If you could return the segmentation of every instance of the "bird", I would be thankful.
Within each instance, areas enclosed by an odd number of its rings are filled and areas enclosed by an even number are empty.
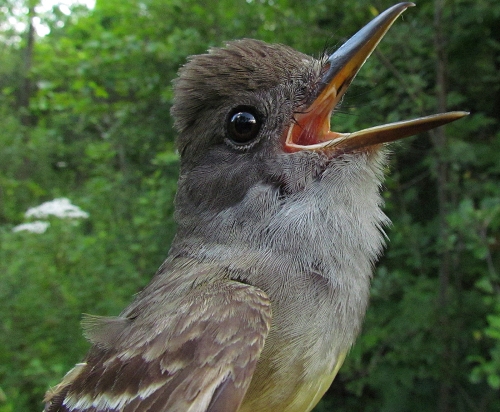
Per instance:
[[[381,255],[386,239],[384,228],[389,222],[382,209],[381,186],[390,142],[434,128],[465,116],[467,112],[447,112],[346,133],[330,131],[330,118],[359,70],[396,19],[414,3],[399,3],[382,12],[330,55],[314,58],[283,45],[248,39],[236,40],[202,54],[190,57],[175,81],[172,114],[178,134],[177,147],[180,158],[180,174],[175,202],[176,234],[167,257],[151,281],[118,317],[85,316],[82,322],[85,337],[93,344],[85,359],[66,374],[61,383],[46,393],[45,412],[243,412],[270,411],[303,412],[312,410],[330,386],[361,329],[368,302],[374,264]]]

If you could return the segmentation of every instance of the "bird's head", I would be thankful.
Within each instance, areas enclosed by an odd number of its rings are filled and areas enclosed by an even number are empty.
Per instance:
[[[181,70],[175,84],[175,98],[172,113],[179,133],[178,148],[181,155],[181,178],[179,183],[178,208],[186,208],[189,204],[190,213],[202,214],[208,211],[218,213],[239,203],[254,188],[265,185],[276,199],[297,195],[311,185],[323,180],[325,173],[336,173],[344,168],[352,168],[346,174],[353,176],[359,171],[368,175],[363,178],[373,181],[374,191],[380,181],[381,147],[389,142],[431,129],[462,117],[465,112],[453,112],[379,126],[351,133],[339,133],[330,130],[330,117],[357,73],[395,20],[411,3],[400,3],[383,12],[353,36],[332,55],[316,59],[284,46],[248,39],[230,42],[223,48],[213,48],[206,54],[193,56]],[[342,179],[331,179],[329,186],[346,184]],[[261,199],[267,205],[270,199]],[[352,185],[358,184],[353,177]]]

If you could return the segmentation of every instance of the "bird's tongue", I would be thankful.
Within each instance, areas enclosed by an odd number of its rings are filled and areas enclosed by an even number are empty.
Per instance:
[[[305,150],[320,150],[327,149],[335,151],[344,152],[365,148],[396,140],[426,131],[458,119],[468,114],[467,112],[452,112],[440,114],[378,126],[351,133],[338,133],[330,130],[330,118],[333,110],[366,60],[371,54],[382,38],[400,14],[414,3],[399,3],[379,15],[360,30],[330,56],[327,62],[327,72],[323,77],[316,97],[306,110],[296,115],[294,121],[286,131],[284,147],[286,152],[293,152]]]

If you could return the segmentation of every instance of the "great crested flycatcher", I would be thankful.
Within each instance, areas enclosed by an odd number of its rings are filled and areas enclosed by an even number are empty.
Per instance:
[[[373,266],[385,244],[382,228],[387,222],[379,192],[386,159],[383,144],[434,128],[464,116],[465,112],[452,112],[345,133],[330,131],[330,116],[355,76],[396,18],[413,3],[399,3],[380,14],[331,55],[318,60],[286,47],[248,39],[228,43],[225,48],[213,48],[206,54],[193,57],[180,69],[172,112],[179,135],[177,145],[182,160],[176,203],[177,232],[168,257],[150,283],[118,317],[86,317],[83,322],[85,335],[93,345],[84,363],[77,364],[46,397],[46,411],[117,412],[237,412],[310,412],[329,387],[360,329],[367,305]]]

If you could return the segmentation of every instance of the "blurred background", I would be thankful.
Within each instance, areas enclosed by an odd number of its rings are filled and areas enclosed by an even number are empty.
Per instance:
[[[0,412],[40,411],[44,392],[83,357],[89,346],[80,333],[80,314],[117,315],[150,279],[167,254],[176,227],[172,218],[178,163],[169,108],[172,104],[172,80],[188,55],[200,53],[227,40],[248,37],[283,43],[318,57],[334,49],[377,14],[396,2],[385,0],[228,0],[215,1],[171,0],[98,0],[94,2],[30,0],[0,0]],[[335,130],[347,131],[447,110],[470,110],[472,115],[451,125],[392,145],[393,155],[384,189],[385,209],[394,224],[387,231],[390,239],[385,256],[377,266],[365,328],[333,385],[316,411],[418,412],[500,411],[500,2],[493,0],[421,0],[398,20],[358,76],[332,121]]]

